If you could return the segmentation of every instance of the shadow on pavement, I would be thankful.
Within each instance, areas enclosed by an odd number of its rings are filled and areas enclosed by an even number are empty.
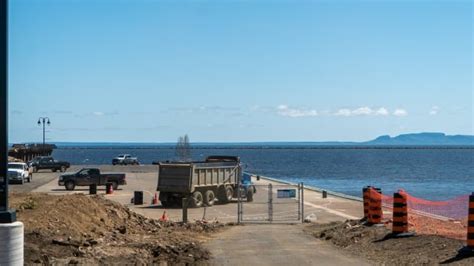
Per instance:
[[[89,191],[88,187],[87,189],[79,189],[69,190],[58,188],[54,189],[51,189],[51,191],[60,192],[65,192],[69,191],[74,192],[89,192]],[[104,187],[104,189],[99,189],[98,187],[97,191],[104,191],[104,192],[106,191]],[[120,188],[116,190],[113,191],[120,191],[124,190]]]

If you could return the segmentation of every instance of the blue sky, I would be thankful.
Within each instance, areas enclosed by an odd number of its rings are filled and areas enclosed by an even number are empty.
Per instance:
[[[471,1],[110,1],[37,1],[15,0],[10,3],[9,48],[9,142],[41,141],[43,131],[36,123],[39,116],[48,116],[52,123],[47,132],[47,141],[119,141],[158,142],[175,141],[179,135],[189,134],[191,141],[227,142],[236,141],[287,141],[368,140],[380,135],[427,131],[444,132],[450,134],[474,134],[473,118],[473,60],[472,41],[473,5]]]

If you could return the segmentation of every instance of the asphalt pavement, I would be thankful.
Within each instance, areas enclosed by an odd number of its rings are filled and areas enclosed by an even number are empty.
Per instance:
[[[214,235],[212,240],[205,243],[205,247],[209,249],[212,254],[211,265],[308,265],[370,265],[365,260],[355,257],[344,252],[327,243],[315,238],[302,230],[302,225],[284,225],[280,224],[262,225],[250,224],[252,225],[235,226],[218,234]]]

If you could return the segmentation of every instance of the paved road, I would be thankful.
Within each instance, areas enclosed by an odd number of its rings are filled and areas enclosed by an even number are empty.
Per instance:
[[[213,257],[210,261],[211,265],[320,265],[369,265],[369,263],[359,258],[356,258],[341,251],[336,248],[309,235],[302,230],[302,225],[246,225],[242,226],[236,226],[214,236],[212,240],[204,244],[210,250]]]
[[[49,170],[41,170],[37,173],[33,173],[33,179],[31,183],[17,184],[10,184],[9,189],[12,192],[30,192],[44,185],[49,183],[54,184],[58,178],[61,173],[57,172],[55,173]],[[153,165],[127,166],[98,165],[74,165],[69,168],[67,172],[73,172],[78,170],[84,167],[96,167],[101,169],[101,171],[108,172],[117,172],[140,173],[157,173],[157,166]]]
[[[57,180],[60,173],[59,172],[55,173],[48,171],[44,170],[37,173],[33,173],[33,177],[32,182],[28,183],[20,184],[10,184],[9,187],[9,191],[12,192],[29,192],[52,181],[53,180]]]

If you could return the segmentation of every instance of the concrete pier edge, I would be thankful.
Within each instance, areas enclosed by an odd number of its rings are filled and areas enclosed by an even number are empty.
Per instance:
[[[363,200],[361,197],[357,197],[341,193],[315,187],[311,186],[304,185],[304,189],[307,189],[313,191],[322,193],[323,190],[327,192],[327,194],[333,196],[349,200],[357,201],[359,202],[363,202]],[[275,182],[286,184],[288,185],[297,186],[298,184],[291,182],[279,179],[264,176],[248,172],[244,172],[246,173],[253,176],[258,176],[263,179]]]

